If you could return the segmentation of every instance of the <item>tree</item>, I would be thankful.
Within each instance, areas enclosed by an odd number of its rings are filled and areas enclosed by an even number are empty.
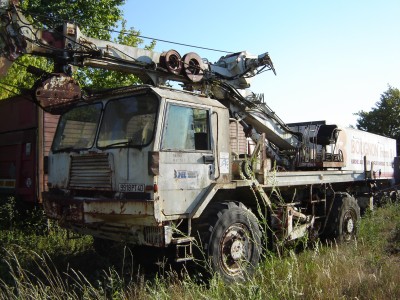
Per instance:
[[[56,1],[50,0],[26,0],[21,2],[21,8],[24,10],[25,14],[30,16],[31,20],[35,27],[44,28],[56,28],[61,25],[66,20],[77,23],[83,33],[89,36],[105,40],[112,40],[111,29],[115,29],[119,23],[122,28],[119,34],[114,38],[114,42],[136,47],[144,41],[138,37],[139,33],[132,28],[126,29],[123,13],[120,7],[126,0],[60,0]],[[38,67],[48,72],[52,72],[53,66],[52,61],[45,58],[26,55],[18,58],[8,71],[6,76],[0,79],[0,99],[6,98],[12,95],[20,93],[21,88],[31,88],[36,79],[33,75],[26,72],[26,66],[31,65]],[[108,71],[87,68],[85,69],[78,69],[73,75],[79,82],[81,86],[100,87],[114,87],[118,85],[127,85],[137,83],[138,79],[131,75]],[[155,46],[153,41],[147,48],[151,49]]]
[[[119,6],[124,4],[125,0],[43,0],[26,0],[21,3],[22,8],[34,18],[36,24],[42,24],[46,27],[51,28],[55,28],[60,25],[65,21],[73,22],[79,25],[81,29],[85,34],[102,39],[110,39],[110,34],[109,29],[115,27],[117,23],[123,19],[123,13]]]
[[[375,105],[370,112],[362,111],[355,113],[358,117],[356,126],[358,129],[396,139],[397,141],[397,153],[400,153],[400,90],[389,85],[387,90],[381,95],[380,100]]]

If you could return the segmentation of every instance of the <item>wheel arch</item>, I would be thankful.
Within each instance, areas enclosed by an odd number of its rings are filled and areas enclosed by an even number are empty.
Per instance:
[[[237,187],[230,184],[214,184],[209,187],[192,211],[190,213],[189,218],[194,219],[199,218],[211,203],[220,202],[226,202],[227,200],[235,202],[239,202],[243,204],[254,212],[260,207],[262,201],[256,196],[254,191],[248,186]]]

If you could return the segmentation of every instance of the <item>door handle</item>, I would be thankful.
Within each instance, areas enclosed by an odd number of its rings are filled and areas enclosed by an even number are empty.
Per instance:
[[[212,155],[205,155],[204,154],[203,159],[204,164],[213,164],[215,160],[215,157]]]

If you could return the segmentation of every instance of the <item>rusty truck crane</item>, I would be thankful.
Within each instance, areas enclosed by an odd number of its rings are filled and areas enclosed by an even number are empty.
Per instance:
[[[313,238],[323,235],[343,241],[351,240],[356,234],[360,213],[360,206],[371,199],[373,186],[390,184],[393,177],[394,140],[321,122],[286,124],[255,94],[249,90],[251,78],[263,70],[275,71],[268,52],[254,57],[245,51],[226,55],[213,64],[192,52],[182,56],[175,50],[159,53],[100,40],[83,35],[76,25],[67,23],[57,30],[38,29],[29,23],[16,4],[1,1],[1,62],[4,71],[13,60],[26,53],[51,58],[55,64],[54,74],[43,73],[32,90],[35,101],[46,110],[61,114],[49,157],[48,191],[43,194],[43,204],[48,217],[58,220],[62,226],[76,232],[93,235],[98,246],[103,240],[124,241],[137,246],[175,248],[175,261],[193,260],[193,246],[196,240],[201,242],[214,270],[227,280],[236,280],[251,272],[259,261],[264,246],[272,248],[278,243],[286,244],[306,236]],[[70,65],[80,67],[86,66],[126,72],[139,76],[144,84],[84,94],[71,76]],[[168,87],[169,80],[181,83],[182,89]]]

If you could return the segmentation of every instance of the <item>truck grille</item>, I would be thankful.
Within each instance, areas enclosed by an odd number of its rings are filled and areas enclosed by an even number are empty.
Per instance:
[[[70,179],[69,184],[69,188],[74,189],[81,189],[90,190],[94,189],[105,190],[112,190],[111,173],[111,169],[110,164],[108,158],[108,154],[92,154],[88,155],[71,156]]]

